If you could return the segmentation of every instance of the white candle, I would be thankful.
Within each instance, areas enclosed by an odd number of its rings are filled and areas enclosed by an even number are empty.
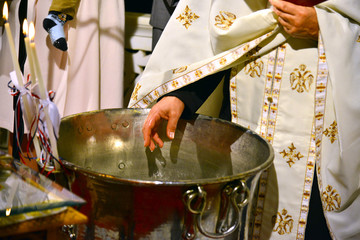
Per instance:
[[[28,35],[29,35],[28,32],[28,23],[26,19],[25,19],[23,23],[23,33],[25,36],[25,38],[24,38],[27,55],[29,65],[30,69],[30,79],[33,86],[36,82],[36,78],[32,56],[30,46],[30,41]],[[33,138],[33,142],[35,150],[37,157],[40,157],[41,155],[41,150],[39,140],[36,136]],[[33,132],[37,129],[34,127],[33,129],[29,129],[31,130],[30,135],[33,136],[35,132]],[[38,108],[36,105],[36,113]],[[35,119],[37,114],[35,114],[34,113]]]
[[[3,17],[5,21],[4,27],[6,32],[9,45],[14,69],[16,73],[17,78],[20,85],[20,86],[24,86],[23,85],[22,73],[21,73],[19,64],[17,58],[14,41],[12,35],[10,27],[8,20],[8,7],[7,2],[4,3],[3,12]]]
[[[37,54],[34,40],[35,34],[35,28],[33,22],[30,22],[29,30],[30,46],[32,58],[34,62],[36,76],[38,81],[40,92],[40,98],[44,100],[48,99],[48,95],[45,86],[43,79]],[[53,127],[52,123],[50,119],[48,106],[45,106],[44,110],[45,114],[45,119],[48,130],[49,138],[51,145],[53,153],[53,156],[57,159],[59,159],[57,149],[57,142],[54,134]],[[57,161],[54,161],[55,169],[59,171],[60,167]]]
[[[35,37],[35,28],[33,22],[30,22],[29,29],[30,49],[33,62],[35,68],[35,72],[38,82],[40,90],[40,98],[43,99],[47,99],[48,96],[47,93],[44,83],[38,58],[36,48],[34,39]]]
[[[29,34],[29,28],[27,19],[25,19],[23,23],[23,33],[25,37],[24,38],[25,45],[27,54],[28,62],[30,70],[30,79],[33,86],[36,82],[36,76],[34,68],[34,62],[32,56],[30,45]]]

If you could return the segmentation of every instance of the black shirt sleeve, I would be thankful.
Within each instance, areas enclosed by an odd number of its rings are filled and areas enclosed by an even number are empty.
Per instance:
[[[182,117],[185,118],[191,118],[195,113],[207,99],[216,88],[218,86],[226,72],[227,71],[222,71],[206,77],[201,79],[194,83],[164,95],[165,96],[174,96],[178,98],[185,104],[185,108]]]

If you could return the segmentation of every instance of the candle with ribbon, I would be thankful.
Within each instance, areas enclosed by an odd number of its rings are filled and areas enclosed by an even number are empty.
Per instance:
[[[60,117],[58,114],[56,106],[50,101],[44,82],[42,75],[38,57],[34,40],[35,36],[35,28],[33,22],[30,22],[29,27],[29,31],[30,47],[32,58],[34,62],[35,73],[37,78],[37,82],[39,87],[40,101],[43,107],[44,115],[46,126],[46,131],[48,135],[51,147],[52,155],[55,158],[54,163],[55,169],[59,170],[59,163],[55,160],[59,160],[57,149],[57,143],[54,132],[57,132],[60,122]]]
[[[29,34],[29,28],[27,19],[25,19],[23,23],[23,29],[24,39],[26,50],[28,62],[30,70],[30,80],[32,84],[33,87],[36,82],[36,77],[35,73],[34,64],[32,57],[30,45]],[[34,147],[38,158],[41,154],[41,150],[39,141],[35,134],[36,127],[32,127],[30,130],[30,136],[34,136],[33,141]],[[37,114],[34,114],[34,122],[37,122]],[[34,111],[35,109],[35,113],[38,113],[38,109],[35,105]]]
[[[20,93],[20,95],[23,105],[23,110],[25,123],[29,130],[31,129],[31,125],[34,119],[36,111],[32,111],[31,104],[31,96],[28,90],[24,86],[23,79],[23,75],[21,72],[18,60],[17,59],[17,55],[14,42],[11,31],[9,22],[8,21],[8,12],[9,14],[7,2],[5,2],[3,9],[3,17],[5,21],[4,25],[7,37],[11,55],[13,65],[15,74],[11,73],[10,74],[12,81]],[[37,156],[41,155],[40,154],[40,147],[38,143],[34,145]]]

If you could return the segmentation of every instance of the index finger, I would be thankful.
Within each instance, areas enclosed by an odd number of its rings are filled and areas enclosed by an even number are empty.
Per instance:
[[[153,117],[155,116],[149,114],[146,119],[144,124],[142,130],[144,141],[144,147],[146,147],[150,145],[152,132],[155,130],[156,126],[156,117]]]

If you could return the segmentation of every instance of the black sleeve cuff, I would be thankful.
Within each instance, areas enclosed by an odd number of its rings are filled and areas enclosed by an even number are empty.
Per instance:
[[[163,96],[174,96],[178,98],[185,104],[185,108],[183,113],[182,118],[188,119],[193,117],[196,112],[211,94],[215,89],[221,81],[226,71],[222,71],[199,80],[196,82],[184,87],[169,93]]]

